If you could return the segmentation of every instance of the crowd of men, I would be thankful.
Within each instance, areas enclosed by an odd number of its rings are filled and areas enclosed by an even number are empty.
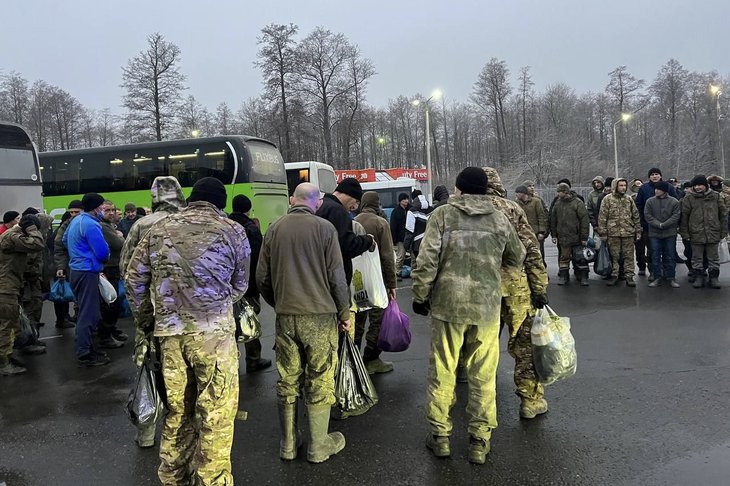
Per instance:
[[[52,240],[56,278],[69,280],[76,298],[76,355],[80,366],[102,366],[110,359],[100,348],[121,346],[129,338],[116,326],[120,308],[101,299],[99,279],[108,279],[117,289],[122,278],[135,320],[134,362],[140,367],[154,349],[161,357],[160,366],[166,392],[166,414],[161,432],[159,477],[164,484],[233,484],[230,457],[238,398],[238,303],[245,302],[260,312],[260,295],[276,312],[275,339],[281,460],[295,460],[302,444],[299,423],[299,400],[305,405],[308,430],[307,461],[319,464],[345,448],[345,436],[329,431],[330,415],[334,405],[338,341],[353,327],[358,350],[365,339],[363,359],[369,374],[392,372],[393,364],[382,360],[377,338],[383,315],[379,308],[357,313],[351,303],[352,258],[377,249],[384,284],[392,301],[396,296],[396,284],[410,252],[414,313],[432,317],[426,415],[430,429],[425,444],[438,457],[450,457],[451,413],[457,381],[468,382],[469,462],[483,465],[490,450],[491,433],[496,427],[496,379],[500,328],[507,327],[521,417],[529,420],[549,410],[533,364],[530,337],[533,316],[548,303],[544,242],[550,235],[559,248],[559,286],[568,284],[570,262],[581,285],[588,285],[588,265],[574,261],[574,249],[589,245],[590,227],[611,252],[614,269],[606,284],[615,285],[622,274],[628,286],[634,286],[635,250],[641,242],[653,251],[648,267],[652,287],[662,279],[675,287],[676,233],[681,234],[692,265],[695,286],[705,281],[705,265],[709,270],[709,286],[716,287],[719,273],[717,246],[728,233],[728,184],[721,186],[723,196],[704,175],[693,178],[680,204],[675,188],[652,168],[647,182],[596,178],[586,202],[571,189],[569,180],[560,181],[549,210],[530,180],[516,188],[516,201],[510,200],[496,169],[469,167],[458,174],[452,196],[446,186],[436,186],[431,202],[418,191],[402,195],[388,223],[376,192],[364,192],[356,179],[343,179],[334,192],[321,198],[318,187],[304,182],[294,190],[287,215],[272,223],[264,237],[249,214],[252,202],[240,194],[232,200],[233,213],[225,214],[228,198],[224,184],[210,176],[197,181],[187,202],[175,177],[158,177],[151,186],[152,214],[142,216],[128,203],[122,216],[111,202],[93,192],[72,203],[55,235],[50,235],[37,210],[6,214],[0,237],[0,374],[16,374],[22,371],[11,352],[21,304],[30,318],[40,317],[33,301],[42,291],[42,260]],[[271,362],[260,357],[261,344],[246,344],[246,366],[248,373],[269,367]],[[138,428],[137,443],[141,448],[155,445],[155,425]],[[68,308],[56,307],[58,328],[69,327]]]

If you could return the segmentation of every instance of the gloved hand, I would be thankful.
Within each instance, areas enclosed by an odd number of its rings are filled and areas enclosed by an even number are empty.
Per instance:
[[[546,294],[532,294],[531,297],[532,305],[537,309],[542,309],[543,307],[549,303],[548,298]]]
[[[412,304],[413,311],[417,314],[425,316],[429,316],[428,315],[431,309],[430,305],[430,301],[422,302],[418,302],[414,300]]]
[[[22,217],[18,225],[22,229],[24,233],[27,233],[27,229],[31,226],[35,226],[38,230],[40,227],[40,222],[37,216],[29,214]]]
[[[136,329],[135,336],[135,341],[134,354],[133,358],[134,362],[137,367],[141,367],[144,362],[145,357],[150,347],[149,335],[146,335],[141,329]]]

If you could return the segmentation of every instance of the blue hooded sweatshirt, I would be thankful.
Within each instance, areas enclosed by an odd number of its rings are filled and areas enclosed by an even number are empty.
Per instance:
[[[69,264],[70,269],[76,271],[101,272],[104,267],[104,263],[110,256],[109,247],[104,238],[100,222],[91,214],[83,212],[72,220],[63,236],[63,241],[68,251],[70,259]]]

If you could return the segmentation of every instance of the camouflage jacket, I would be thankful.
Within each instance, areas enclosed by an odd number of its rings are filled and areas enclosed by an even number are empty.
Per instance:
[[[642,231],[641,221],[638,209],[633,199],[627,193],[623,194],[618,193],[617,186],[619,181],[627,182],[626,179],[618,178],[613,181],[611,194],[605,197],[602,201],[600,208],[598,219],[598,233],[600,237],[625,237],[637,238],[641,237]]]
[[[544,202],[539,198],[533,195],[528,201],[524,202],[520,200],[515,201],[525,213],[525,214],[532,230],[536,234],[540,234],[547,235],[549,232],[547,212],[544,206]]]
[[[550,216],[550,233],[553,238],[558,238],[558,245],[576,245],[583,241],[587,241],[589,234],[589,217],[585,206],[581,200],[571,192],[563,199],[558,198],[551,207]]]
[[[66,230],[70,224],[73,218],[69,218],[59,226],[55,234],[54,241],[54,262],[57,270],[61,270],[68,275],[69,253],[63,241],[63,237]]]
[[[525,255],[525,251],[513,227],[505,215],[495,209],[488,196],[469,195],[451,197],[447,204],[436,209],[430,216],[417,260],[417,267],[412,274],[414,301],[419,302],[431,301],[432,316],[436,319],[451,323],[490,326],[498,326],[500,321],[500,309],[502,296],[500,270],[501,266],[522,267]]]
[[[548,276],[542,258],[538,241],[529,223],[527,216],[518,203],[505,198],[507,194],[502,185],[500,176],[495,169],[488,167],[484,169],[488,177],[488,185],[487,194],[494,207],[506,216],[516,231],[519,239],[526,251],[524,265],[518,268],[505,266],[501,267],[502,287],[502,296],[509,297],[528,296],[532,294],[547,294]],[[533,199],[538,209],[542,211],[541,202]]]
[[[132,255],[132,254],[144,235],[155,223],[185,207],[186,203],[179,182],[174,177],[168,176],[161,176],[154,179],[151,189],[152,207],[153,213],[139,219],[131,228],[125,240],[120,257],[120,270],[123,277]],[[251,270],[255,273],[255,268]]]
[[[24,274],[29,278],[40,278],[44,273],[45,262],[50,259],[50,251],[46,245],[46,238],[50,231],[53,219],[50,215],[44,214],[36,214],[41,224],[41,228],[38,229],[43,239],[44,247],[37,251],[28,253],[26,261],[26,268]]]
[[[722,202],[718,193],[708,188],[704,193],[697,193],[693,191],[685,196],[681,202],[680,234],[683,240],[698,244],[717,243],[728,235],[727,215],[728,211]]]
[[[244,229],[208,202],[198,201],[155,225],[145,234],[132,255],[126,274],[126,289],[138,327],[145,328],[154,320],[154,336],[212,333],[233,333],[235,329],[233,314],[233,303],[241,299],[247,289],[250,253],[250,248]]]
[[[27,234],[17,225],[0,235],[0,295],[18,296],[24,285],[23,275],[26,270],[26,261],[27,255],[40,252],[44,249],[45,245],[41,232],[34,226],[30,226],[27,230]]]

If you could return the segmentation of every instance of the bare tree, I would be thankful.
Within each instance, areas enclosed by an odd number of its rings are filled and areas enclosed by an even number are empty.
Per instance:
[[[126,93],[123,98],[123,106],[127,108],[141,128],[145,130],[153,130],[154,135],[158,141],[163,139],[163,134],[174,118],[181,94],[184,89],[185,76],[179,71],[179,64],[181,57],[181,52],[177,45],[165,40],[161,34],[155,33],[147,38],[148,47],[133,58],[128,61],[127,66],[122,68],[123,74],[122,87],[126,89]]]
[[[655,80],[650,87],[650,91],[657,106],[659,119],[664,120],[669,124],[668,131],[669,158],[675,167],[677,162],[678,128],[678,115],[683,108],[686,92],[689,73],[674,59],[670,59],[660,70]]]
[[[227,135],[233,133],[233,113],[225,101],[217,105],[214,123],[215,128],[214,133],[223,135]]]
[[[185,100],[180,106],[178,110],[177,136],[181,138],[187,138],[199,136],[206,136],[210,134],[206,126],[208,122],[206,119],[207,110],[197,101],[193,95],[188,95]]]
[[[623,65],[618,67],[609,73],[610,79],[609,83],[606,87],[606,93],[614,99],[618,113],[622,113],[629,109],[628,105],[635,92],[643,87],[644,81],[636,78],[627,71],[627,67]]]
[[[0,84],[0,118],[5,119],[20,124],[25,124],[30,103],[28,81],[17,72],[13,71],[6,75],[2,76]]]
[[[505,107],[506,101],[511,92],[511,88],[508,83],[509,71],[505,61],[492,58],[482,69],[474,86],[474,90],[470,99],[486,113],[491,111],[493,118],[499,158],[498,165],[504,164],[507,160],[508,155],[507,138],[507,130],[505,120]]]

